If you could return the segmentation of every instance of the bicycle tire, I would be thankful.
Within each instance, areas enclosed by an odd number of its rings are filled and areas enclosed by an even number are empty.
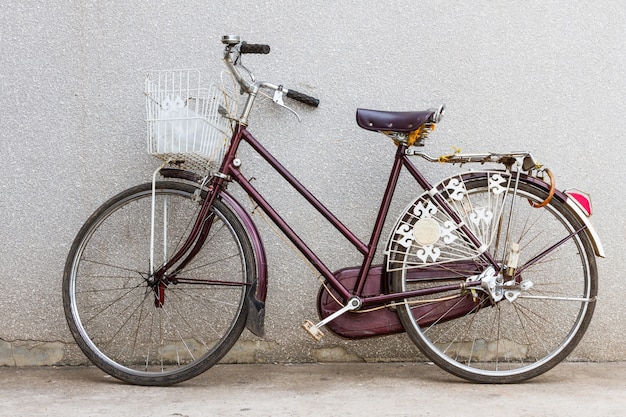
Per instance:
[[[213,222],[210,233],[200,251],[189,263],[176,273],[187,282],[172,281],[163,287],[163,298],[156,301],[155,284],[150,282],[150,250],[152,183],[131,188],[113,197],[101,206],[86,222],[77,235],[67,258],[63,280],[63,300],[66,319],[72,334],[78,345],[91,362],[110,375],[128,383],[142,385],[170,385],[187,380],[205,371],[219,361],[233,346],[244,329],[247,315],[247,292],[256,275],[254,254],[247,233],[235,214],[217,198],[205,220]],[[198,187],[182,182],[165,181],[156,183],[155,191],[156,205],[155,250],[161,258],[154,271],[183,244],[197,216],[201,203],[195,193]]]
[[[535,377],[549,370],[566,358],[576,347],[586,330],[593,314],[598,284],[597,269],[593,247],[588,236],[581,229],[584,225],[563,200],[555,196],[543,208],[533,208],[530,203],[543,203],[548,196],[548,191],[530,178],[522,175],[517,183],[513,178],[508,184],[508,189],[497,197],[489,182],[489,175],[470,173],[458,177],[465,191],[462,200],[443,193],[462,218],[477,235],[486,237],[490,252],[501,263],[505,263],[510,242],[519,243],[521,249],[518,270],[522,280],[532,283],[532,287],[510,302],[507,298],[494,302],[481,291],[458,290],[430,297],[451,296],[441,310],[421,309],[417,305],[428,305],[428,299],[406,299],[407,302],[426,302],[426,304],[402,304],[397,310],[400,320],[411,339],[425,356],[447,372],[473,382],[484,383],[516,383]],[[392,273],[392,287],[395,292],[433,285],[416,277],[420,275],[405,268]],[[472,222],[472,215],[491,208],[494,215],[492,232],[488,232]],[[448,281],[435,284],[458,283],[465,280],[468,275],[451,273]],[[483,271],[487,264],[476,257],[473,261],[477,271]],[[463,314],[444,318],[456,308],[465,309]],[[573,235],[554,250],[547,250],[569,235]],[[468,261],[458,261],[458,265],[467,270]],[[456,263],[452,262],[443,267],[453,271]],[[543,251],[547,252],[542,259],[535,257]]]

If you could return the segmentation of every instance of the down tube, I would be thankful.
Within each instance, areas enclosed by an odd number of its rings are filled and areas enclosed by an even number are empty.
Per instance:
[[[368,247],[362,242],[329,210],[303,185],[245,129],[242,129],[242,138],[261,156],[302,196],[353,245],[356,249],[364,255],[368,253]],[[265,206],[270,207],[266,201]],[[232,172],[237,170],[233,167]]]
[[[332,272],[302,240],[286,222],[270,205],[261,195],[240,172],[236,171],[231,174],[236,181],[244,190],[261,208],[287,237],[298,249],[305,257],[327,280],[331,282],[333,287],[337,289],[345,299],[350,297],[349,291],[342,286],[337,280]]]
[[[332,272],[307,245],[251,184],[233,163],[230,159],[222,168],[226,174],[233,178],[244,190],[261,208],[305,257],[332,285],[346,299],[350,297],[350,291],[340,284]],[[362,242],[318,200],[284,167],[244,128],[240,128],[239,133],[239,138],[245,141],[261,156],[297,191],[365,257],[370,249]]]

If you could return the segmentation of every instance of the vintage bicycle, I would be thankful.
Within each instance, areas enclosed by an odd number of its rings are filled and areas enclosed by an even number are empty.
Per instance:
[[[302,327],[315,339],[321,339],[326,328],[343,338],[358,339],[406,332],[415,345],[430,360],[448,372],[471,381],[485,383],[513,383],[545,373],[568,356],[581,339],[592,317],[598,290],[596,256],[604,257],[602,245],[590,222],[591,204],[589,195],[577,190],[557,191],[552,174],[527,152],[462,154],[458,152],[434,158],[421,151],[429,134],[444,115],[444,107],[423,111],[394,112],[357,109],[356,118],[359,127],[384,134],[397,147],[369,242],[361,241],[311,193],[248,131],[248,120],[259,95],[264,94],[283,107],[286,97],[317,108],[319,100],[277,84],[257,80],[241,62],[244,54],[268,54],[269,45],[243,43],[238,36],[223,36],[225,70],[239,91],[203,85],[195,71],[154,71],[146,79],[149,152],[164,160],[151,182],[128,189],[111,198],[92,214],[76,236],[66,262],[63,280],[63,302],[68,325],[79,347],[93,363],[112,376],[132,384],[167,385],[191,379],[217,363],[233,347],[245,329],[263,337],[268,274],[266,251],[252,216],[228,189],[236,183],[318,271],[323,280],[317,300],[319,322],[305,321]],[[253,185],[243,171],[238,149],[243,142],[250,146],[363,255],[361,265],[331,271]],[[398,216],[385,244],[384,259],[376,263],[375,256],[398,180],[403,169],[423,189]],[[481,164],[478,171],[463,171],[432,185],[412,162],[413,157],[444,164]]]

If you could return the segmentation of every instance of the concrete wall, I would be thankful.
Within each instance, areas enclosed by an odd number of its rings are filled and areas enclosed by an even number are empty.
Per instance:
[[[530,150],[556,173],[559,188],[577,187],[593,193],[595,213],[593,219],[609,257],[600,261],[600,295],[594,319],[574,358],[593,360],[626,360],[623,291],[624,264],[618,255],[626,252],[622,183],[626,124],[626,6],[623,0],[500,2],[482,0],[469,2],[344,0],[339,2],[257,1],[53,1],[45,2],[26,1],[4,6],[0,18],[0,95],[3,105],[0,114],[0,318],[0,365],[75,363],[83,361],[66,327],[61,302],[61,276],[68,249],[81,224],[106,198],[127,187],[148,180],[158,163],[145,154],[142,87],[144,70],[155,68],[200,67],[217,80],[221,66],[221,34],[233,34],[273,46],[270,56],[247,56],[246,63],[261,77],[319,97],[322,105],[316,111],[298,107],[304,122],[273,106],[260,107],[250,120],[254,133],[349,226],[367,239],[394,147],[382,137],[359,130],[354,123],[355,107],[403,110],[423,109],[446,102],[449,111],[426,148],[435,155],[449,152],[453,145],[468,151]],[[248,361],[306,361],[318,359],[369,360],[411,358],[414,350],[405,336],[351,343],[331,336],[316,344],[298,328],[303,319],[315,320],[316,276],[266,226],[261,226],[271,263],[266,340],[247,335],[235,354]],[[312,242],[333,269],[359,263],[359,257],[250,154],[242,153],[244,164],[261,179],[258,184]],[[424,168],[435,181],[450,171],[433,164]],[[418,190],[403,188],[396,209]]]

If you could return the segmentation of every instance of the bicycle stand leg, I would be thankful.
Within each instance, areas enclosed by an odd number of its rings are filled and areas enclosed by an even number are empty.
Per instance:
[[[306,320],[301,326],[305,330],[317,341],[321,340],[324,335],[321,331],[320,328],[340,316],[349,311],[357,310],[361,305],[361,300],[355,297],[349,300],[347,304],[342,308],[318,323],[314,325],[310,320]]]
[[[162,166],[153,172],[152,181],[152,188],[151,201],[152,205],[151,210],[151,223],[150,246],[150,271],[151,277],[154,273],[154,264],[155,266],[154,252],[155,242],[154,244],[155,234],[155,215],[156,193],[156,178]]]
[[[156,210],[155,206],[156,202],[156,180],[157,176],[162,168],[166,166],[171,160],[171,158],[166,161],[158,168],[154,172],[152,178],[152,191],[151,200],[152,204],[151,213],[151,223],[150,246],[150,273],[152,276],[155,272],[155,256],[154,252],[155,244],[155,214]],[[164,238],[164,261],[166,261],[166,255],[167,251],[166,246],[166,235]],[[164,227],[164,234],[167,230],[166,224]],[[166,218],[164,215],[164,219]]]

